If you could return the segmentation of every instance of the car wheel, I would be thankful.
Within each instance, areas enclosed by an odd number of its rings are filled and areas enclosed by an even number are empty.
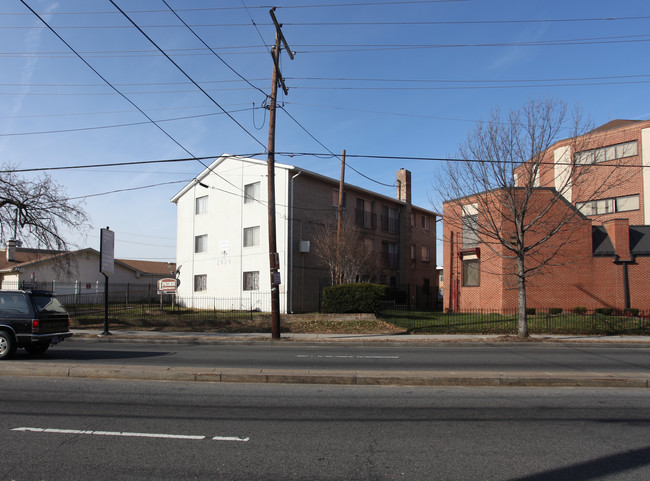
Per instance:
[[[33,355],[37,355],[42,354],[47,351],[47,350],[50,346],[50,345],[49,341],[48,343],[42,343],[32,344],[25,347],[26,352]]]
[[[0,360],[6,359],[12,356],[15,352],[17,347],[16,342],[12,334],[5,330],[0,330]]]

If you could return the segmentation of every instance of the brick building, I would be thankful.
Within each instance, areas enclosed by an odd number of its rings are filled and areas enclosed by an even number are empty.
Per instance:
[[[560,307],[566,309],[583,306],[591,309],[601,307],[650,309],[650,225],[646,225],[650,216],[650,179],[650,121],[615,120],[581,137],[559,141],[546,151],[537,176],[533,181],[536,188],[530,204],[530,216],[536,215],[550,205],[554,206],[547,214],[552,226],[554,217],[571,219],[550,240],[530,256],[531,261],[553,257],[527,280],[527,306],[539,308]],[[504,239],[513,228],[504,215],[500,217],[499,200],[502,191],[496,190],[445,203],[443,208],[444,228],[444,307],[453,310],[475,309],[479,308],[503,310],[517,308],[516,265],[514,259],[504,259],[505,248],[497,242],[479,238],[466,226],[472,222],[491,222],[502,225]],[[566,181],[566,176],[575,174],[570,169],[589,168],[588,174],[570,188],[562,190],[562,199],[555,187]],[[541,230],[527,234],[526,246],[547,233]],[[517,186],[526,181],[526,169],[518,168],[515,172]],[[617,180],[596,193],[594,186],[603,185],[617,174]]]
[[[259,160],[223,155],[209,166],[171,200],[177,205],[177,261],[180,281],[178,297],[188,304],[203,297],[245,299],[255,293],[270,292],[267,205],[267,163]],[[397,173],[397,191],[395,199],[346,183],[344,187],[345,218],[353,220],[362,241],[371,246],[381,266],[375,280],[406,291],[410,294],[414,303],[432,303],[436,301],[436,213],[411,204],[411,173],[401,168]],[[275,163],[277,248],[280,266],[280,311],[289,313],[312,312],[319,310],[320,291],[329,283],[329,271],[314,253],[314,242],[323,224],[335,224],[338,204],[339,181],[294,166]]]

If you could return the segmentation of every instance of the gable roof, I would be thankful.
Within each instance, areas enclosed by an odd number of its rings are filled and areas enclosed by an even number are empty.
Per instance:
[[[643,225],[639,226],[629,226],[630,246],[630,253],[634,256],[650,256],[650,225]],[[601,225],[594,225],[592,228],[592,244],[594,256],[603,256],[612,257],[616,255],[614,247],[608,235],[605,227]]]
[[[216,169],[221,163],[228,159],[234,159],[243,162],[266,166],[268,162],[255,159],[235,156],[224,153],[199,174],[174,196],[169,201],[173,203],[177,203],[179,199]],[[281,169],[303,174],[337,186],[339,185],[339,180],[334,179],[312,171],[287,164],[277,163],[274,164],[276,169]],[[350,184],[345,183],[344,188],[366,193],[370,195],[398,205],[405,204],[401,200],[391,197]],[[412,207],[424,212],[426,212],[441,218],[441,214],[418,206],[412,205]]]
[[[605,124],[604,124],[589,132],[589,134],[593,133],[597,133],[629,126],[638,123],[645,121],[639,120],[615,119]]]
[[[99,252],[91,248],[87,248],[68,252],[26,248],[16,248],[15,253],[15,261],[7,261],[6,249],[0,249],[0,272],[9,272],[15,269],[30,266],[41,263],[55,262],[56,258],[70,255],[75,256],[83,254],[90,254],[99,257]],[[114,259],[116,263],[130,270],[139,272],[143,274],[159,275],[163,275],[167,276],[171,275],[168,262],[147,261],[118,259]],[[175,262],[172,265],[175,270]]]

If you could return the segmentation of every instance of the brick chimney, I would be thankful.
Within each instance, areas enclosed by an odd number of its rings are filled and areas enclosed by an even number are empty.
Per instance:
[[[6,258],[8,262],[12,262],[16,260],[16,249],[17,245],[16,240],[7,240],[6,245]]]
[[[620,261],[631,261],[632,259],[630,248],[629,219],[611,219],[603,223],[603,225],[606,229],[615,251]]]
[[[407,170],[402,168],[397,173],[397,199],[410,205],[411,203],[411,172]]]

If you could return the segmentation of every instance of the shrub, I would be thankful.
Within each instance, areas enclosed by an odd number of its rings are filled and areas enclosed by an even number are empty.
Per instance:
[[[357,283],[353,284],[342,284],[324,288],[323,295],[322,309],[324,313],[377,313],[380,308],[380,301],[386,297],[388,291],[388,287],[384,285],[368,283]]]
[[[563,311],[563,309],[561,308],[550,308],[549,310],[549,314],[552,315],[557,315],[562,313]]]
[[[596,313],[608,316],[612,314],[614,310],[613,308],[599,308],[595,309],[595,311]]]
[[[578,314],[582,314],[582,315],[586,314],[587,310],[587,308],[583,306],[577,306],[572,309],[573,313]]]
[[[536,308],[526,308],[526,314],[529,315],[535,315],[536,313]]]
[[[625,308],[624,311],[625,314],[632,317],[638,317],[639,313],[639,309],[633,308]]]

